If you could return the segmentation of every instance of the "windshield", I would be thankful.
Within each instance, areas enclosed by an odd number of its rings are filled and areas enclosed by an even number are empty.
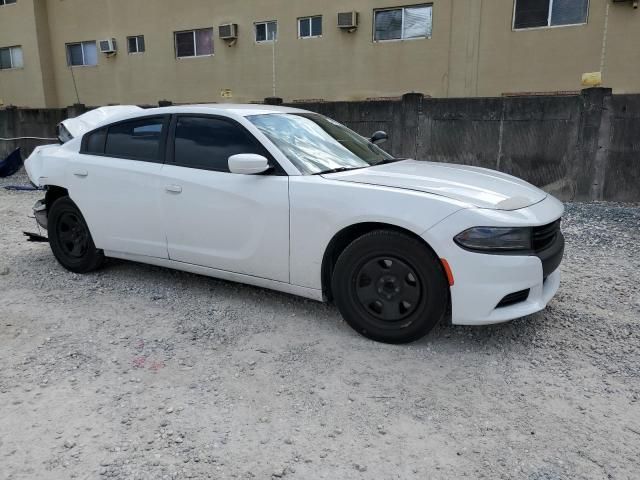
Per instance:
[[[268,114],[248,116],[247,118],[280,149],[295,166],[304,174],[315,174],[335,170],[362,168],[377,164],[393,158],[392,156],[363,137],[335,121],[318,114],[297,113],[293,114]]]

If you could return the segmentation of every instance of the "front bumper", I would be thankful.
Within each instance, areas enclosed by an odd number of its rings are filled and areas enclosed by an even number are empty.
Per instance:
[[[508,226],[542,226],[556,221],[563,213],[563,205],[551,196],[538,204],[516,211],[503,211],[476,209],[460,210],[421,235],[434,249],[440,257],[446,259],[453,273],[454,283],[450,290],[451,300],[452,323],[460,325],[482,325],[499,323],[526,316],[544,309],[558,290],[560,282],[559,266],[564,248],[564,240],[560,234],[558,240],[548,250],[537,255],[498,255],[477,253],[465,250],[454,243],[453,238],[459,233],[473,226],[483,225]],[[508,306],[498,307],[502,299],[511,294],[529,289],[527,299]]]

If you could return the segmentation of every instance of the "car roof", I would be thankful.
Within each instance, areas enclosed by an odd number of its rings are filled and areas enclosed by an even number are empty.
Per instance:
[[[110,106],[94,109],[78,117],[66,119],[61,123],[75,139],[94,129],[127,120],[158,115],[183,114],[217,115],[231,117],[243,117],[258,115],[278,113],[282,114],[293,113],[312,113],[304,110],[289,107],[254,104],[198,104],[194,105],[185,105],[144,109],[137,106],[128,105],[122,106]]]
[[[279,113],[285,114],[288,113],[310,113],[301,109],[281,106],[254,104],[195,104],[193,105],[185,105],[145,109],[137,113],[137,115],[145,115],[179,113],[197,113],[220,114],[224,115],[233,114],[238,115],[243,117],[255,115]]]

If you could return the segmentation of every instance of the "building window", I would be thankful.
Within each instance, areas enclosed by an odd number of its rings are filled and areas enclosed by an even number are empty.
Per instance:
[[[8,5],[17,3],[16,2],[16,0],[0,0],[0,6]]]
[[[23,68],[23,56],[22,47],[18,46],[13,46],[15,47],[0,48],[0,69],[5,70],[3,69]]]
[[[312,17],[298,18],[298,30],[299,38],[309,38],[318,37],[322,35],[322,16],[314,16]]]
[[[522,29],[583,24],[587,22],[589,6],[589,0],[515,0],[514,17],[513,29]]]
[[[67,60],[69,66],[94,66],[98,64],[97,46],[95,41],[84,42],[67,44]]]
[[[277,21],[269,21],[267,22],[260,22],[255,24],[255,38],[257,43],[263,42],[274,41],[277,37]]]
[[[206,29],[201,29],[179,32],[175,32],[175,40],[176,58],[183,58],[213,55],[214,51],[213,44],[213,28],[204,28]]]
[[[131,54],[141,53],[145,52],[145,42],[143,34],[138,36],[131,36],[127,38],[128,48],[128,53]]]
[[[374,41],[398,40],[422,38],[431,38],[432,32],[432,5],[418,5],[391,9],[374,10]]]

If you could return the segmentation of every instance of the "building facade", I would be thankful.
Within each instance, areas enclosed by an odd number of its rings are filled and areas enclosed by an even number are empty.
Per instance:
[[[92,105],[121,104],[153,104],[164,99],[177,103],[212,102],[254,102],[274,95],[290,102],[301,100],[355,100],[398,96],[411,91],[437,97],[475,97],[574,91],[582,89],[584,74],[592,73],[616,93],[639,93],[640,89],[640,13],[635,0],[434,0],[424,3],[414,0],[61,0],[0,0],[0,104],[33,107],[60,107],[77,103]]]

